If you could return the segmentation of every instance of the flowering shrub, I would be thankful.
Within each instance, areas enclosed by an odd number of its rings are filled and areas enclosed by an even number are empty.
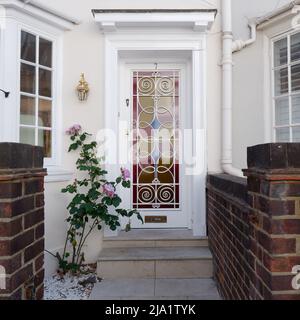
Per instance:
[[[121,168],[120,175],[115,181],[111,182],[107,181],[105,177],[107,173],[100,165],[100,161],[97,157],[97,142],[86,142],[91,135],[83,131],[80,125],[74,125],[66,131],[72,142],[69,148],[69,152],[80,149],[80,155],[76,163],[77,169],[82,172],[86,173],[86,177],[81,180],[76,180],[61,191],[64,193],[68,193],[73,196],[72,200],[68,206],[69,214],[67,221],[69,224],[63,254],[57,253],[55,257],[58,259],[60,268],[64,273],[71,271],[78,272],[84,262],[84,255],[83,248],[90,234],[96,229],[101,230],[104,224],[108,226],[113,231],[120,227],[120,217],[128,217],[129,221],[125,231],[130,231],[130,219],[135,216],[143,222],[141,215],[135,210],[128,210],[119,208],[122,201],[117,194],[117,186],[121,186],[124,188],[130,188],[130,174],[129,170],[125,168]]]

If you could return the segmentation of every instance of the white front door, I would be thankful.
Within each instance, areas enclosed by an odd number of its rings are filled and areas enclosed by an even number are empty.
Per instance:
[[[137,209],[141,214],[145,223],[141,224],[137,219],[132,219],[131,224],[132,228],[191,228],[191,222],[191,183],[190,178],[185,173],[183,136],[184,130],[190,128],[192,120],[192,107],[189,102],[188,96],[189,90],[188,86],[187,67],[182,64],[125,64],[121,65],[120,86],[120,134],[128,136],[122,152],[127,152],[128,160],[126,167],[130,169],[132,185],[130,190],[122,190],[123,207]]]

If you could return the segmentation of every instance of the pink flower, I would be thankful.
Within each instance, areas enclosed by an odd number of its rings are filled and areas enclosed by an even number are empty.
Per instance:
[[[108,183],[103,186],[103,191],[108,197],[113,198],[115,194],[115,189],[113,185]]]
[[[130,179],[131,175],[130,171],[128,170],[130,169],[125,168],[121,168],[122,178],[127,181],[128,180]]]
[[[76,124],[72,126],[66,131],[67,136],[68,135],[75,135],[79,134],[79,133],[82,129],[82,127],[78,124]]]

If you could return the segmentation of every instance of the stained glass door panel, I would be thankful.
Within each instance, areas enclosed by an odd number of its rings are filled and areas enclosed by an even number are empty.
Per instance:
[[[180,121],[179,117],[180,105],[180,71],[176,70],[157,70],[153,71],[133,71],[133,108],[132,117],[134,146],[133,151],[133,181],[132,198],[133,208],[141,210],[161,210],[180,209],[180,179],[179,152],[179,135]]]

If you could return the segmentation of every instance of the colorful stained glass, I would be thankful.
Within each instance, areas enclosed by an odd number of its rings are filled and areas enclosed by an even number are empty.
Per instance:
[[[175,70],[168,71],[160,70],[154,71],[135,71],[133,74],[133,117],[134,143],[133,186],[133,207],[139,209],[180,209],[179,188],[179,165],[178,161],[179,147],[178,135],[179,125],[179,97],[180,75],[179,71]]]

